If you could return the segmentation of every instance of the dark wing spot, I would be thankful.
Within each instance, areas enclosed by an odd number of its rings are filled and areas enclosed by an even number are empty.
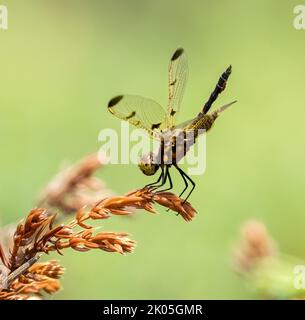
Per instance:
[[[130,119],[136,115],[136,113],[134,110],[130,115],[126,117],[126,119]]]
[[[172,86],[176,84],[177,80],[176,78],[175,80],[170,83],[170,86]]]
[[[160,127],[161,123],[162,122],[155,124],[154,123],[151,127],[152,130],[157,129]]]
[[[173,116],[176,114],[176,111],[172,109],[171,108],[170,115]]]
[[[121,101],[123,97],[123,95],[119,95],[115,97],[110,100],[108,104],[108,108],[111,108],[112,107]]]
[[[174,61],[180,57],[184,51],[184,49],[182,48],[178,48],[173,55],[171,59],[171,61]]]

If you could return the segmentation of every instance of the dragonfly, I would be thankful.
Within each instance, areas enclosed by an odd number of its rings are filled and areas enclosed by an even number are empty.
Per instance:
[[[108,104],[108,110],[115,116],[120,119],[128,122],[138,128],[144,129],[148,133],[150,137],[159,141],[159,146],[157,152],[150,152],[141,157],[138,165],[140,169],[145,175],[150,176],[155,175],[158,170],[162,171],[156,181],[145,186],[144,188],[149,188],[158,192],[171,190],[173,186],[170,170],[173,166],[178,171],[182,178],[184,183],[184,188],[178,197],[181,197],[191,185],[191,189],[185,198],[184,203],[192,193],[196,185],[192,178],[180,167],[179,162],[187,153],[192,145],[194,144],[201,133],[209,131],[220,114],[237,101],[223,105],[214,111],[209,113],[211,106],[226,87],[227,81],[231,73],[232,69],[231,65],[222,73],[214,89],[208,99],[204,104],[200,112],[192,119],[181,124],[177,125],[176,120],[181,104],[188,76],[188,63],[187,56],[183,48],[178,48],[171,57],[168,69],[168,101],[167,108],[163,108],[160,104],[151,99],[135,95],[118,95],[111,99]],[[169,186],[163,190],[159,190],[166,185],[168,180]]]

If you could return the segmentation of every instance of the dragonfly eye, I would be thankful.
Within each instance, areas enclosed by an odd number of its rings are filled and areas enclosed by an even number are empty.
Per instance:
[[[154,154],[150,153],[149,154],[142,156],[138,165],[140,169],[144,174],[149,176],[154,175],[159,168],[159,165],[154,163],[153,160],[153,155]]]

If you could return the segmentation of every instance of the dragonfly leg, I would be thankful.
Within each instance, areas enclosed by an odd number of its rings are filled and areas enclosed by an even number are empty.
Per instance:
[[[158,178],[158,182],[153,185],[150,188],[149,186],[150,191],[153,191],[165,185],[165,184],[167,180],[168,174],[167,167],[164,174],[164,169],[165,168],[161,167],[162,172],[161,174],[162,180],[160,184],[158,184],[161,179],[159,180]]]
[[[173,187],[173,185],[169,170],[168,166],[166,169],[167,177],[168,177],[170,186],[167,188],[163,190],[158,191],[158,193],[160,192],[164,192],[172,189]],[[169,209],[166,210],[167,212],[171,210]]]
[[[161,168],[161,173],[157,181],[154,182],[146,185],[145,184],[144,188],[149,188],[153,187],[159,183],[163,177],[164,173],[164,170],[162,166]]]
[[[175,167],[178,171],[183,179],[185,184],[185,186],[183,190],[180,194],[179,197],[181,197],[185,191],[186,191],[188,187],[188,183],[186,178],[185,178],[183,170],[181,169],[176,165],[175,166]]]
[[[184,173],[186,178],[189,180],[192,185],[191,191],[189,193],[186,198],[185,198],[183,203],[185,203],[188,199],[192,193],[196,185],[194,181],[185,173]]]
[[[169,187],[165,189],[158,191],[158,193],[167,191],[172,189],[173,187],[173,185],[169,170],[169,169],[170,168],[166,167],[165,171],[166,181],[168,177],[169,183]]]
[[[183,203],[185,203],[193,191],[196,185],[194,181],[180,168],[177,166],[175,166],[179,172],[183,179],[185,183],[185,187],[179,196],[180,198],[184,192],[185,192],[188,187],[187,179],[192,185],[192,188],[188,195],[187,196],[184,200]]]

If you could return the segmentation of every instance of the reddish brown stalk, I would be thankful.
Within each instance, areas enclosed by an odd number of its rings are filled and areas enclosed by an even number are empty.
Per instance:
[[[64,271],[63,267],[60,266],[57,261],[52,260],[47,262],[37,263],[28,269],[25,274],[21,275],[10,284],[9,288],[0,291],[0,300],[18,300],[37,299],[41,299],[43,292],[50,294],[54,293],[60,289],[60,283],[58,279],[63,275]]]
[[[55,250],[61,255],[63,250],[70,248],[81,252],[93,249],[98,249],[109,252],[117,252],[123,254],[132,252],[136,244],[134,240],[130,239],[128,234],[124,232],[105,232],[95,233],[94,229],[90,224],[90,220],[106,219],[114,215],[128,215],[136,209],[142,209],[152,213],[156,212],[154,206],[155,202],[181,215],[185,221],[190,221],[194,218],[196,211],[189,203],[169,192],[153,192],[149,189],[140,189],[121,196],[106,197],[88,209],[83,208],[78,210],[73,220],[66,224],[53,226],[56,215],[46,208],[37,208],[32,210],[24,221],[19,222],[13,237],[13,244],[8,259],[0,246],[0,258],[8,271],[5,275],[10,281],[6,281],[7,286],[0,293],[0,299],[27,299],[32,297],[36,298],[41,296],[42,292],[52,293],[58,290],[60,286],[58,279],[63,274],[63,269],[54,261],[40,264],[36,262],[38,253],[48,253]]]

